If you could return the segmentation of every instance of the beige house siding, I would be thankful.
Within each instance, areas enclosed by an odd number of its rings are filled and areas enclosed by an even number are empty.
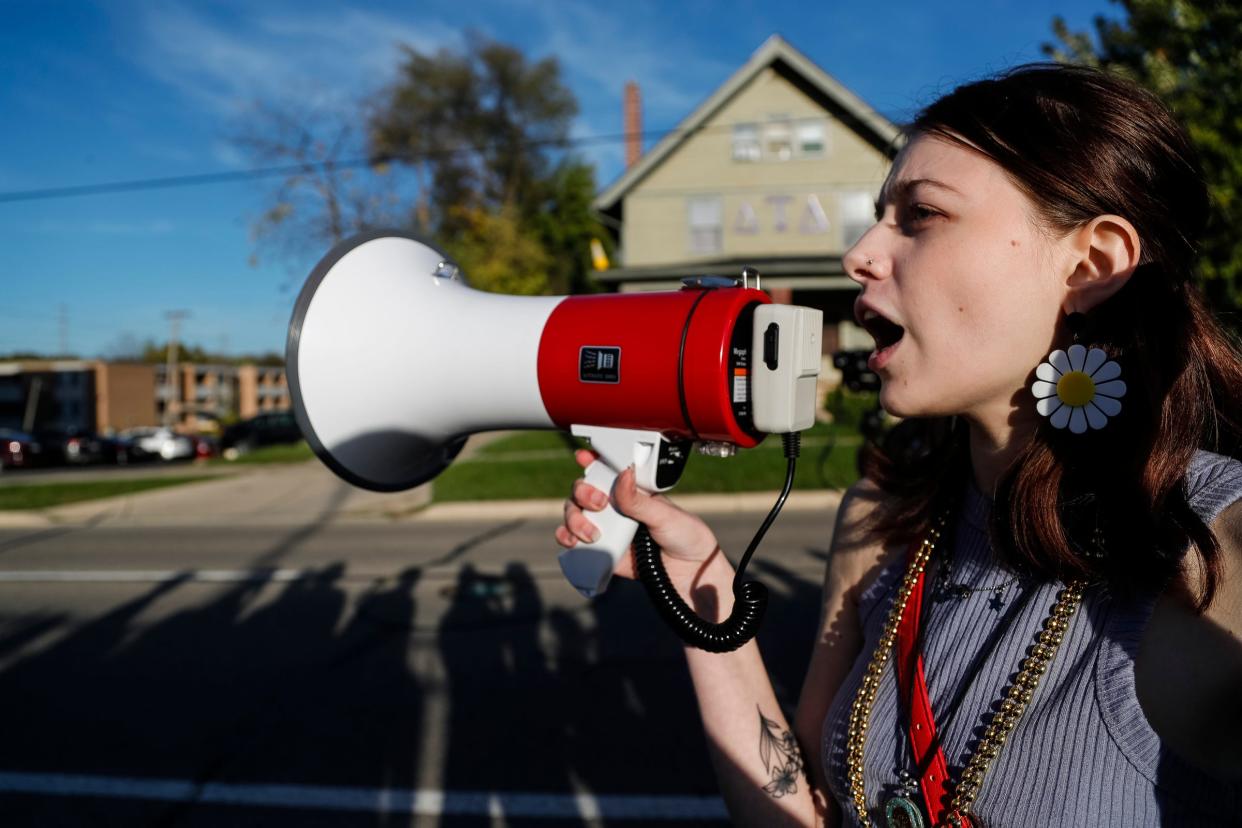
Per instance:
[[[622,247],[626,268],[755,255],[840,255],[846,249],[841,212],[842,198],[873,200],[889,167],[889,159],[773,67],[762,69],[682,144],[625,195]],[[696,197],[719,198],[721,241],[719,249],[696,253],[691,245],[690,202]],[[789,122],[795,156],[785,161],[768,157],[764,129],[775,118]],[[740,124],[756,124],[763,155],[759,161],[734,160],[734,126]],[[824,144],[821,155],[797,158],[797,124],[822,123]]]

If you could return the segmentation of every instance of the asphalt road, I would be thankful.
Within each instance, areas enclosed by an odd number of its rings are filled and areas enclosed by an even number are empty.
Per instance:
[[[310,517],[284,525],[76,525],[0,530],[0,823],[8,826],[719,825],[721,809],[679,643],[661,626],[639,585],[620,581],[594,602],[583,601],[564,581],[555,562],[551,518],[489,517],[485,512],[470,520],[341,522]],[[789,511],[774,526],[750,570],[769,585],[773,599],[759,639],[779,696],[790,709],[796,699],[816,621],[819,584],[832,522],[830,513]],[[740,554],[763,515],[711,516],[726,549]]]

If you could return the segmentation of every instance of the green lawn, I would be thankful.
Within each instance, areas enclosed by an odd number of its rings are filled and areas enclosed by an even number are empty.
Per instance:
[[[313,459],[315,455],[313,451],[304,440],[293,444],[264,446],[247,453],[239,455],[235,460],[228,460],[221,458],[213,458],[210,462],[214,464],[247,464],[292,463]]]
[[[491,442],[470,459],[456,461],[435,480],[433,489],[435,501],[448,501],[564,497],[581,471],[572,456],[572,446],[579,442],[559,432],[524,432]],[[679,493],[765,491],[778,490],[784,482],[785,464],[778,437],[768,437],[758,448],[740,451],[732,458],[716,458],[693,454],[675,492]],[[860,442],[856,429],[819,423],[803,434],[803,446],[795,478],[795,489],[843,488],[856,480],[855,457]]]
[[[209,477],[200,475],[194,476],[119,480],[25,485],[0,488],[0,510],[25,510],[42,509],[80,501],[116,496],[204,480]]]

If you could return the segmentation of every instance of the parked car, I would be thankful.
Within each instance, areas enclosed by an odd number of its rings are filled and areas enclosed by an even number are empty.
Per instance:
[[[195,442],[191,437],[173,432],[170,428],[158,427],[138,427],[121,432],[120,437],[129,440],[132,444],[145,453],[159,457],[166,461],[170,460],[191,458],[195,457]]]
[[[30,434],[16,430],[6,429],[0,429],[0,469],[44,465],[46,461],[43,446]]]
[[[35,433],[35,438],[42,446],[45,457],[49,463],[63,463],[73,465],[108,463],[124,464],[140,458],[145,453],[124,438],[106,436],[84,429],[70,427],[42,429]]]
[[[230,459],[259,447],[269,445],[297,443],[302,440],[303,436],[291,412],[284,411],[261,414],[227,427],[222,434],[220,445],[225,457]]]
[[[41,446],[43,459],[46,464],[84,464],[96,462],[100,449],[96,441],[83,429],[59,427],[35,428],[31,436]]]
[[[130,463],[147,461],[159,459],[159,455],[146,451],[132,438],[116,435],[105,437],[99,437],[101,448],[101,462],[119,465],[125,465]]]

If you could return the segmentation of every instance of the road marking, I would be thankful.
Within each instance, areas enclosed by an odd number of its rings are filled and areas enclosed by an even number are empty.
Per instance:
[[[0,571],[0,582],[60,582],[83,583],[139,582],[197,582],[220,583],[253,582],[289,582],[321,576],[322,572],[312,569],[243,569],[237,570],[20,570]]]
[[[209,583],[216,584],[239,583],[286,583],[324,578],[323,569],[304,568],[300,569],[174,570],[0,570],[0,583]],[[372,582],[400,578],[403,571],[347,571],[335,580]],[[436,566],[423,571],[422,579],[426,581],[456,580],[459,576],[459,568]],[[538,581],[565,579],[559,567],[528,567],[525,574]],[[782,566],[787,572],[816,579],[822,576],[823,563],[801,564]],[[493,571],[479,569],[476,574],[483,577],[507,579],[504,569]]]
[[[0,772],[0,792],[66,797],[75,796],[268,807],[437,816],[479,816],[549,819],[697,820],[712,819],[727,820],[729,815],[718,797],[567,794],[475,791],[451,791],[273,784],[198,783],[188,780],[10,772]]]

